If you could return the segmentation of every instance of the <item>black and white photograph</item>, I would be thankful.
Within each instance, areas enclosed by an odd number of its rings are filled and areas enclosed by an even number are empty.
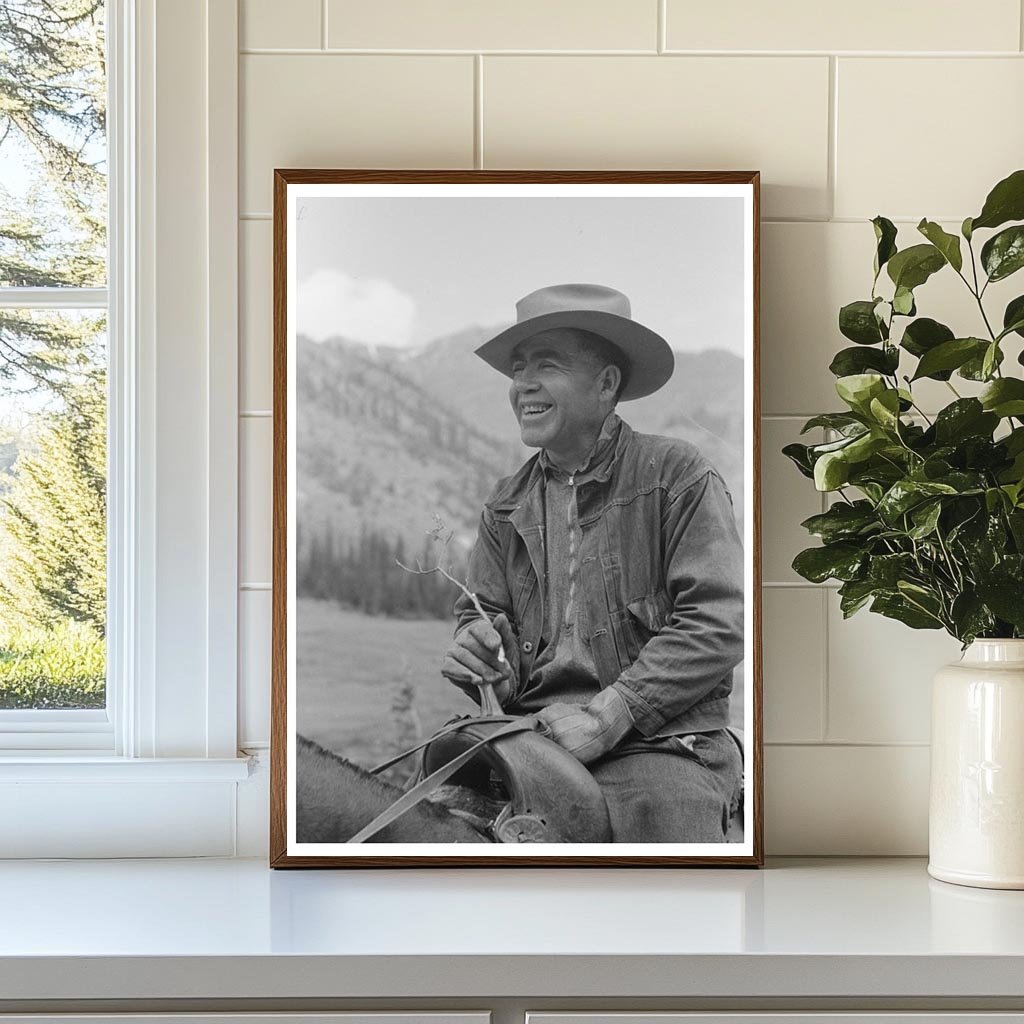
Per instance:
[[[274,810],[272,864],[308,864],[761,863],[759,571],[756,530],[757,173],[574,174],[570,173],[278,171],[275,216]]]

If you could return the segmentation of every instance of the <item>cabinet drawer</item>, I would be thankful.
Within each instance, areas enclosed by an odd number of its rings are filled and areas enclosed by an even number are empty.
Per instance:
[[[774,1013],[691,1013],[657,1012],[639,1013],[617,1012],[600,1013],[582,1012],[527,1012],[526,1024],[1024,1024],[1024,1014],[1013,1012],[918,1012],[893,1013],[881,1012],[816,1012],[804,1013],[791,1011]]]
[[[382,1012],[360,1011],[312,1014],[279,1012],[238,1014],[224,1013],[113,1014],[84,1014],[0,1015],[0,1024],[490,1024],[490,1012],[437,1011],[425,1012]]]

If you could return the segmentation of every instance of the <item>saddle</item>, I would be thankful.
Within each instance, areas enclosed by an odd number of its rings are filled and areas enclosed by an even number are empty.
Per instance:
[[[421,750],[419,771],[404,795],[347,842],[365,842],[400,815],[447,784],[464,787],[491,801],[499,800],[501,809],[492,822],[485,823],[484,837],[502,843],[599,843],[612,841],[610,820],[603,794],[588,770],[562,747],[538,732],[539,724],[535,718],[491,713],[474,716],[460,716],[447,722],[431,738],[372,769],[375,774]]]

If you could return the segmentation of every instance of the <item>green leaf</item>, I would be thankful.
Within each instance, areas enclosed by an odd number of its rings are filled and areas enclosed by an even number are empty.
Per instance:
[[[878,529],[880,525],[870,502],[861,500],[852,503],[836,502],[826,512],[808,518],[801,523],[804,528],[827,544],[852,538]]]
[[[1006,278],[1024,266],[1024,225],[1017,225],[1006,229],[988,240],[982,248],[981,262],[990,281],[997,281]]]
[[[870,598],[878,592],[877,584],[868,580],[852,580],[844,583],[838,590],[840,597],[840,606],[844,619],[848,618],[862,608]]]
[[[840,308],[838,323],[840,332],[848,339],[858,344],[869,345],[884,341],[888,336],[883,324],[878,321],[874,311],[878,300],[858,300]]]
[[[922,317],[907,325],[900,343],[903,348],[915,356],[920,357],[933,348],[944,342],[954,339],[955,335],[948,327],[930,318]]]
[[[960,239],[956,236],[948,233],[937,223],[922,219],[917,228],[935,247],[941,253],[945,260],[959,272],[962,268],[962,256],[960,246]]]
[[[909,479],[902,479],[893,484],[882,498],[877,507],[877,512],[888,525],[897,525],[901,516],[923,502],[941,495],[958,493],[957,488],[948,484],[931,481],[916,481]]]
[[[939,376],[942,372],[955,370],[972,357],[983,357],[988,344],[983,340],[975,338],[956,338],[942,343],[924,353],[913,376],[913,380],[924,378],[943,379]]]
[[[941,501],[929,501],[914,509],[910,516],[914,527],[908,531],[908,535],[915,540],[923,540],[935,531],[942,509]]]
[[[1024,294],[1010,301],[1007,306],[1004,312],[1003,320],[1004,334],[1013,331],[1024,338]]]
[[[903,286],[898,286],[895,291],[892,303],[892,308],[895,313],[904,316],[912,316],[916,314],[916,309],[913,292],[909,289]]]
[[[896,430],[899,422],[900,396],[896,390],[891,389],[884,392],[871,400],[869,407],[870,412],[875,421],[887,430]]]
[[[1001,418],[1024,415],[1024,380],[1017,378],[1007,377],[993,381],[983,390],[979,398],[984,408]]]
[[[986,198],[981,213],[970,221],[970,232],[982,228],[995,228],[1008,221],[1024,219],[1024,170],[1017,170],[994,186]]]
[[[792,567],[802,577],[816,583],[820,583],[830,578],[845,580],[854,579],[865,560],[866,556],[859,545],[846,542],[839,542],[801,551],[793,560]]]
[[[990,379],[995,368],[1001,360],[998,358],[1001,354],[998,342],[994,341],[987,346],[984,354],[981,371],[982,375],[982,379],[986,380]]]
[[[973,231],[972,226],[973,218],[967,217],[962,223],[961,228],[961,232],[964,238],[969,241],[971,240]]]
[[[1014,456],[1024,451],[1024,427],[1018,427],[1013,430],[1006,437],[1002,439],[1002,443],[1010,455]]]
[[[951,606],[950,617],[953,621],[958,639],[966,643],[993,630],[995,626],[994,616],[977,595],[969,590],[957,595]]]
[[[837,430],[844,433],[856,427],[862,428],[855,431],[859,434],[866,425],[860,418],[848,413],[827,413],[813,417],[806,422],[801,431],[801,435],[816,428],[824,428]]]
[[[899,350],[894,346],[886,346],[882,349],[859,347],[852,347],[839,350],[828,368],[835,376],[840,377],[863,373],[868,370],[875,370],[890,376],[897,371],[899,363]]]
[[[892,222],[880,215],[872,219],[872,223],[876,238],[876,250],[874,264],[874,269],[876,280],[884,264],[897,252],[895,241],[897,234],[897,228]]]
[[[919,244],[897,252],[889,261],[887,265],[888,275],[897,288],[915,289],[946,264],[946,259],[932,244]]]
[[[805,477],[813,478],[814,474],[813,463],[809,453],[810,451],[809,446],[797,443],[792,443],[782,448],[782,454],[791,460]]]
[[[838,379],[835,383],[838,396],[857,412],[866,415],[871,399],[885,391],[886,386],[882,377],[876,374],[854,374]]]
[[[988,579],[979,581],[977,585],[977,594],[997,617],[1019,628],[1024,629],[1024,584],[1018,579],[1012,579],[1001,574]]]
[[[832,491],[841,487],[849,478],[850,463],[845,460],[842,451],[825,453],[815,462],[813,475],[816,489],[820,491]]]
[[[1009,501],[1009,496],[1003,492],[1001,488],[988,488],[985,492],[985,501],[987,511],[991,514],[996,512],[1004,508],[1004,503]]]
[[[877,555],[872,557],[869,568],[868,577],[876,586],[890,590],[895,590],[900,579],[905,576],[913,562],[913,557],[907,553],[895,553],[893,554]]]
[[[988,381],[991,377],[995,367],[1000,366],[1004,358],[1003,350],[997,346],[992,353],[993,370],[985,373],[985,360],[989,354],[990,344],[984,352],[973,356],[964,362],[956,371],[959,376],[964,379],[982,382]]]
[[[939,412],[934,420],[935,436],[940,445],[955,444],[959,441],[974,436],[990,436],[998,425],[999,417],[986,411],[979,400],[975,398],[965,398],[954,401]]]
[[[1007,519],[1017,550],[1024,553],[1024,508],[1017,507],[1007,514]],[[1020,499],[1020,495],[1018,492],[1017,502],[1019,505]]]
[[[908,602],[904,597],[897,595],[880,595],[873,600],[871,610],[886,617],[897,620],[912,628],[919,629],[937,629],[944,628],[941,620],[932,615],[922,611]]]
[[[886,437],[876,434],[866,433],[858,437],[842,450],[843,459],[851,466],[868,459],[876,452],[888,444]],[[887,395],[896,393],[889,391]],[[877,401],[873,400],[872,405]]]

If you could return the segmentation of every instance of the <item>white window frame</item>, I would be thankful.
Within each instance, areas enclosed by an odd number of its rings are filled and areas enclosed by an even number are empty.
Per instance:
[[[109,309],[108,510],[108,711],[6,712],[0,718],[0,856],[230,855],[234,850],[236,784],[248,776],[247,760],[237,757],[238,455],[237,296],[237,0],[107,0],[110,199],[108,289],[72,290],[49,300],[80,309],[87,290],[95,306]],[[17,301],[48,298],[22,292]]]

